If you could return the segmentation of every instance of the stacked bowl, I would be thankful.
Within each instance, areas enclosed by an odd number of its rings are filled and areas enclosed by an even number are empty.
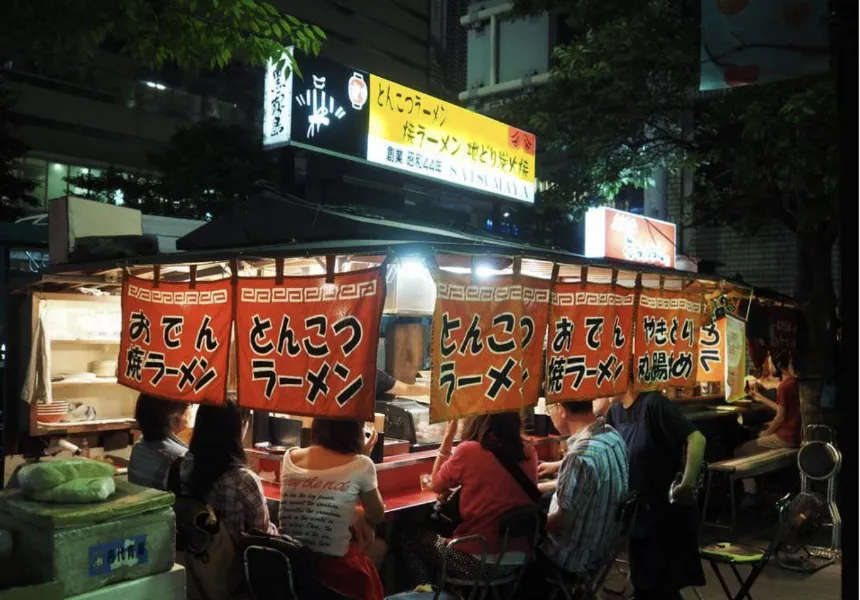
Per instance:
[[[68,401],[62,400],[55,400],[50,403],[41,403],[37,405],[37,420],[42,423],[56,423],[62,421],[69,411],[69,405]]]

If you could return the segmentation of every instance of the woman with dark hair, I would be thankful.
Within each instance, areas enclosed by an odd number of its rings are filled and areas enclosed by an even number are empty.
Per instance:
[[[460,487],[460,522],[454,532],[454,538],[481,535],[487,540],[488,563],[484,574],[492,575],[493,565],[502,549],[499,534],[499,518],[512,508],[535,504],[529,495],[501,462],[518,465],[533,483],[537,483],[537,455],[533,447],[522,438],[520,414],[514,411],[473,417],[465,420],[461,442],[453,453],[452,449],[458,426],[457,420],[448,424],[432,473],[432,489],[439,494],[441,502],[447,500],[454,488]],[[449,540],[429,530],[419,530],[403,535],[401,550],[415,585],[435,582]],[[447,573],[453,577],[471,579],[480,570],[481,543],[476,541],[462,544],[447,560]],[[515,543],[507,551],[499,568],[504,570],[508,564],[512,569],[525,561],[527,548]]]
[[[320,556],[316,566],[327,586],[349,597],[359,600],[381,600],[384,595],[379,575],[367,554],[369,543],[359,544],[352,542],[352,531],[369,532],[384,518],[384,508],[378,488],[375,467],[369,456],[378,438],[376,431],[366,438],[363,423],[357,421],[316,418],[311,426],[311,445],[306,448],[292,448],[284,454],[281,476],[280,531],[297,539]]]
[[[271,522],[261,482],[258,476],[246,466],[246,458],[242,441],[247,430],[250,414],[247,409],[240,408],[232,401],[223,406],[201,405],[197,412],[195,427],[188,452],[182,460],[180,467],[180,478],[183,494],[187,494],[212,507],[235,542],[244,534],[255,530],[276,535],[277,529]]]
[[[170,465],[176,459],[184,456],[188,448],[176,435],[187,428],[191,405],[171,401],[141,393],[136,401],[135,418],[142,433],[142,440],[133,447],[130,458],[128,477],[130,482],[142,486],[161,490],[165,490],[165,479]]]

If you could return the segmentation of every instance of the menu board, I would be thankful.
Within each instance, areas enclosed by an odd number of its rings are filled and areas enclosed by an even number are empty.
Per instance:
[[[733,402],[746,396],[744,388],[746,373],[746,324],[744,320],[734,315],[728,314],[724,320],[725,338],[725,397],[728,402]]]

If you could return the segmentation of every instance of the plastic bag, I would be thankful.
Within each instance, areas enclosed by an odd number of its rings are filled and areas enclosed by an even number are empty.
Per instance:
[[[112,464],[84,459],[62,459],[40,462],[24,466],[18,473],[18,480],[21,487],[28,495],[38,491],[51,489],[70,481],[77,479],[111,477],[115,474],[115,469]]]
[[[116,491],[114,477],[81,478],[66,482],[49,489],[36,491],[27,495],[38,502],[54,503],[87,504],[106,501]]]

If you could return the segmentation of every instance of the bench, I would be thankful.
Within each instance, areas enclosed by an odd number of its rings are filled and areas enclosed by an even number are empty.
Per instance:
[[[735,526],[736,517],[735,484],[737,480],[761,476],[779,471],[797,464],[798,448],[787,448],[770,450],[751,456],[735,458],[709,463],[707,467],[708,474],[706,485],[706,492],[701,525],[705,525],[733,530]],[[731,515],[731,525],[725,525],[715,521],[711,522],[707,521],[707,512],[710,499],[713,477],[716,472],[728,478],[730,487]]]

